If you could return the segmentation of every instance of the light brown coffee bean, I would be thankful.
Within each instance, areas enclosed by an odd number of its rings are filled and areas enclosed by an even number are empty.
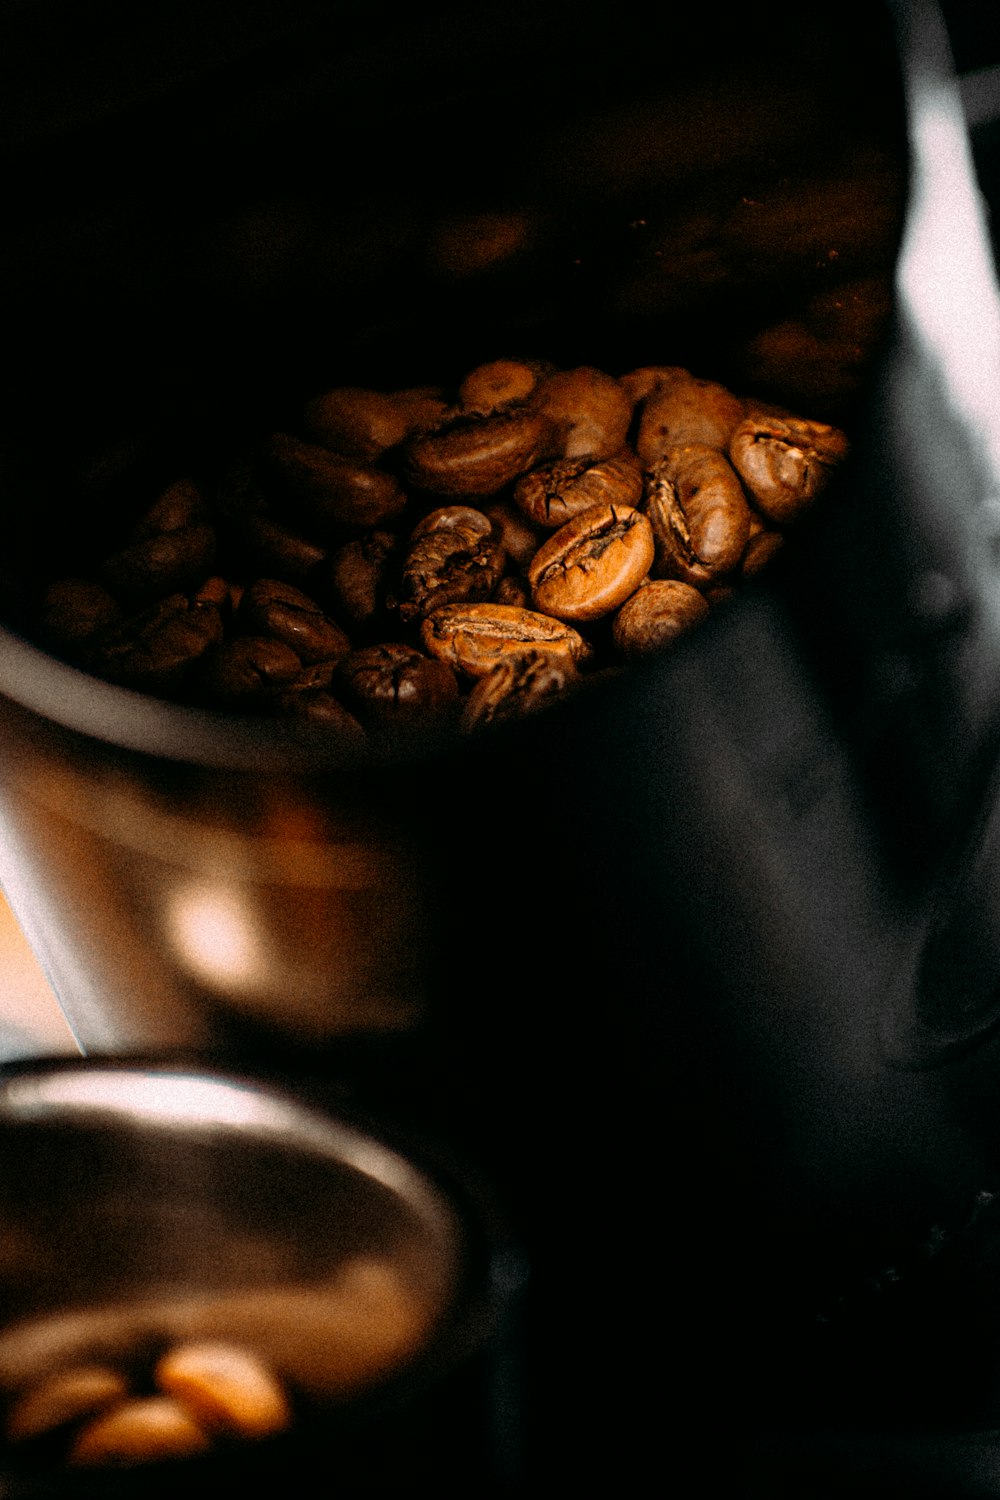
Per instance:
[[[211,1439],[189,1411],[171,1396],[162,1395],[130,1400],[97,1417],[80,1429],[69,1451],[68,1462],[73,1467],[125,1467],[191,1457],[209,1450]]]
[[[827,424],[787,416],[751,415],[734,430],[729,449],[732,462],[760,510],[772,521],[782,525],[796,519],[825,487],[834,470],[847,454],[847,439],[840,430]]]
[[[676,578],[696,586],[707,585],[736,568],[744,553],[750,533],[750,509],[739,478],[724,453],[703,444],[692,444],[668,451],[648,473],[646,484],[646,511],[653,530],[656,554],[654,571],[658,576]]]
[[[548,706],[556,699],[564,696],[579,679],[571,658],[547,650],[529,649],[510,653],[496,664],[489,673],[476,681],[465,703],[460,723],[463,732],[471,733],[490,725],[517,720]]]
[[[422,618],[433,609],[447,603],[483,601],[489,597],[501,576],[506,561],[498,527],[482,512],[471,507],[454,505],[436,509],[422,519],[411,533],[410,545],[401,572],[400,594],[397,603],[400,618],[407,622]]]
[[[613,457],[625,446],[632,417],[633,403],[619,382],[601,370],[591,367],[580,367],[556,372],[541,383],[532,403],[555,431],[558,457],[570,459],[584,458],[596,461]]]
[[[642,496],[643,486],[642,470],[634,456],[626,451],[612,458],[595,462],[585,459],[566,459],[539,466],[517,480],[513,493],[514,501],[528,520],[541,528],[553,530],[597,503],[637,506]]]
[[[708,616],[711,607],[696,588],[677,579],[652,580],[640,588],[628,599],[615,616],[612,629],[615,646],[626,659],[634,659],[655,654]]]
[[[509,654],[523,652],[526,647],[534,647],[576,664],[585,661],[592,650],[578,631],[556,619],[536,611],[492,603],[446,605],[429,615],[421,625],[421,639],[426,649],[435,657],[450,664],[467,676],[482,677]]]
[[[123,1400],[128,1394],[128,1382],[121,1371],[104,1365],[82,1365],[53,1372],[22,1393],[11,1405],[6,1417],[6,1435],[9,1441],[17,1443],[30,1440],[94,1415]]]
[[[516,409],[494,413],[488,417],[458,419],[436,431],[414,439],[407,445],[404,472],[410,482],[432,493],[444,496],[483,496],[495,494],[540,460],[549,446],[550,425],[540,411]]]
[[[154,1370],[154,1381],[161,1390],[176,1399],[204,1429],[251,1440],[273,1435],[286,1429],[292,1421],[291,1407],[281,1384],[263,1359],[249,1349],[227,1343],[206,1341],[180,1344],[171,1349],[158,1361]]]
[[[649,519],[639,511],[628,506],[597,505],[568,522],[545,543],[530,564],[527,575],[535,608],[560,620],[587,622],[613,612],[639,585],[654,561],[654,538]]]
[[[639,458],[646,467],[652,467],[664,457],[668,450],[690,444],[702,444],[726,452],[733,431],[746,414],[745,402],[719,383],[697,378],[682,369],[670,379],[658,384],[644,400],[636,445]]]
[[[528,362],[505,359],[497,359],[478,366],[464,377],[458,392],[459,402],[463,410],[471,414],[486,415],[512,404],[526,401],[535,389],[541,376],[541,366]]]

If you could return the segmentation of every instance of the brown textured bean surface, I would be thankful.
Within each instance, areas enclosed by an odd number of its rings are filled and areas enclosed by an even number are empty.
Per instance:
[[[408,445],[405,468],[406,477],[413,483],[435,494],[444,496],[493,495],[538,461],[546,450],[550,429],[546,419],[537,411],[517,410],[502,412],[479,419],[459,420],[437,432],[419,438]]]
[[[661,650],[682,634],[705,619],[710,612],[710,606],[700,591],[691,585],[677,580],[653,580],[636,591],[616,614],[613,626],[615,644],[624,656],[631,659],[651,655]]]
[[[740,481],[726,455],[702,443],[668,450],[652,470],[647,481],[647,511],[654,533],[657,575],[676,578],[697,586],[709,584],[737,567],[749,539],[751,521],[750,510]]]
[[[613,458],[594,462],[588,459],[566,459],[539,466],[519,479],[514,488],[514,501],[529,521],[548,530],[556,529],[594,505],[603,503],[636,506],[641,499],[643,487],[642,473],[638,462],[630,452],[624,452]]]
[[[535,607],[561,620],[590,621],[612,612],[631,594],[648,572],[655,556],[653,534],[648,517],[630,506],[596,505],[567,523],[546,542],[533,559],[528,572]]]
[[[522,652],[527,647],[534,647],[575,663],[585,660],[590,650],[577,631],[558,620],[536,611],[490,603],[446,606],[428,616],[421,628],[422,643],[434,655],[472,677],[482,677],[508,655]]]
[[[793,520],[816,498],[828,481],[833,470],[846,456],[847,444],[843,433],[827,424],[780,416],[750,416],[735,429],[729,446],[732,462],[760,509],[773,521],[783,524]]]

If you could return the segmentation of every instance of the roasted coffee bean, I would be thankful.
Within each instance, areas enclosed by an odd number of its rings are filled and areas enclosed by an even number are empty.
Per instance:
[[[261,636],[239,636],[225,642],[208,656],[199,678],[203,698],[212,703],[234,708],[270,707],[279,694],[294,683],[301,674],[302,663],[293,649],[281,641]]]
[[[489,502],[484,508],[484,512],[499,528],[502,545],[510,563],[518,569],[525,569],[544,539],[541,529],[530,523],[522,512],[507,499]]]
[[[615,610],[636,588],[649,571],[654,559],[653,530],[646,516],[630,506],[597,505],[568,522],[545,543],[531,562],[527,573],[535,608],[562,621],[592,621]]]
[[[551,369],[536,362],[498,359],[479,366],[469,373],[459,386],[458,395],[460,407],[467,413],[484,416],[513,404],[526,401],[535,390],[543,374],[551,373]]]
[[[87,579],[69,578],[56,581],[43,591],[38,608],[38,623],[41,636],[51,649],[73,654],[76,648],[121,619],[124,612],[112,595],[100,584]]]
[[[744,402],[720,384],[694,377],[688,371],[680,370],[657,384],[644,400],[636,445],[639,458],[646,467],[654,467],[672,449],[690,444],[702,444],[727,452],[731,436],[746,414]]]
[[[541,384],[533,403],[554,430],[558,456],[568,459],[586,458],[595,461],[613,457],[625,446],[632,417],[633,403],[619,382],[602,371],[588,366],[554,373]]]
[[[509,575],[501,579],[494,592],[493,599],[494,603],[506,606],[513,606],[526,609],[530,607],[530,592],[524,579]]]
[[[170,1396],[160,1395],[132,1399],[95,1418],[79,1431],[70,1449],[68,1463],[75,1467],[124,1467],[191,1457],[207,1451],[210,1446],[210,1438],[188,1409]]]
[[[109,1366],[87,1364],[55,1371],[21,1393],[11,1406],[7,1414],[5,1431],[8,1441],[19,1443],[32,1440],[84,1419],[92,1417],[124,1399],[128,1392],[128,1382],[120,1371]]]
[[[445,661],[431,658],[405,643],[390,642],[356,649],[339,664],[335,680],[347,703],[366,727],[389,730],[427,724],[453,712],[459,697],[458,683],[453,670]]]
[[[551,616],[531,610],[491,603],[446,605],[430,614],[421,625],[421,641],[432,655],[470,677],[483,677],[506,657],[533,647],[575,664],[584,662],[592,652],[590,646],[576,630]]]
[[[206,521],[204,502],[196,486],[191,481],[181,480],[168,487],[135,525],[125,545],[105,558],[100,570],[101,580],[115,597],[130,605],[150,603],[167,594],[195,586],[212,568],[217,545],[215,528]]]
[[[420,521],[411,534],[411,544],[402,568],[400,594],[397,604],[400,617],[407,622],[422,618],[434,608],[447,603],[476,602],[488,599],[502,574],[505,560],[499,529],[482,512],[470,507],[456,505],[436,509]]]
[[[619,377],[619,383],[625,391],[634,406],[638,405],[660,387],[671,383],[678,378],[689,377],[690,372],[679,366],[643,366],[630,371]]]
[[[585,459],[566,459],[539,466],[517,480],[513,491],[515,503],[527,518],[536,525],[547,530],[557,529],[570,519],[597,504],[604,503],[632,506],[639,505],[643,490],[642,471],[636,459],[625,451],[614,458],[595,462]]]
[[[624,657],[631,659],[652,655],[669,645],[674,639],[705,619],[711,610],[701,591],[691,585],[674,579],[651,580],[636,591],[621,607],[615,616],[613,624],[614,644]]]
[[[414,393],[388,394],[364,388],[342,387],[327,392],[307,403],[303,418],[303,430],[311,440],[345,457],[370,462],[401,443],[423,424],[429,427],[442,416],[447,407],[443,401],[426,392],[421,398]]]
[[[264,1361],[250,1350],[226,1343],[193,1342],[174,1346],[158,1361],[154,1370],[154,1380],[159,1389],[175,1398],[209,1432],[219,1432],[245,1439],[259,1439],[285,1430],[291,1424],[292,1412],[282,1385]]]
[[[734,430],[729,449],[732,462],[760,510],[772,521],[782,524],[792,521],[816,498],[848,451],[844,433],[829,425],[788,416],[751,415]]]
[[[646,512],[653,530],[655,546],[655,571],[658,576],[676,578],[697,586],[709,584],[736,568],[743,555],[750,535],[750,511],[740,480],[724,454],[703,444],[692,444],[668,451],[652,469],[647,478]]]
[[[529,649],[510,653],[497,663],[487,674],[476,681],[465,703],[460,723],[462,730],[467,733],[495,724],[521,718],[551,704],[553,700],[564,695],[577,676],[571,658],[546,650]]]
[[[754,577],[767,566],[782,548],[785,539],[782,532],[762,529],[750,537],[746,550],[740,564],[739,573],[742,578]]]
[[[402,559],[402,541],[397,533],[377,529],[341,545],[331,553],[328,563],[317,572],[317,585],[328,593],[335,611],[352,625],[364,630],[375,627],[386,614],[386,598],[394,574]]]
[[[439,430],[413,440],[406,446],[404,474],[410,482],[431,493],[446,496],[486,496],[495,494],[544,457],[550,442],[551,428],[545,416],[538,410],[517,409],[500,411],[484,418],[465,417],[456,419]]]
[[[340,457],[321,446],[308,443],[288,433],[275,433],[265,447],[265,458],[277,485],[285,494],[289,503],[314,529],[319,540],[342,539],[346,533],[384,525],[399,516],[406,504],[406,495],[394,475],[372,465]]]
[[[339,660],[350,650],[351,643],[344,631],[324,613],[311,597],[289,584],[273,579],[257,579],[244,590],[236,616],[236,627],[250,636],[267,636],[292,648],[302,665]]]
[[[329,556],[326,547],[290,528],[266,514],[250,514],[242,520],[235,532],[239,552],[252,572],[278,577],[288,582],[302,583],[310,579]]]
[[[224,627],[220,609],[207,604],[193,605],[186,595],[174,594],[144,610],[123,620],[91,642],[85,658],[87,668],[112,682],[143,692],[171,696],[182,690],[203,657],[222,640]]]

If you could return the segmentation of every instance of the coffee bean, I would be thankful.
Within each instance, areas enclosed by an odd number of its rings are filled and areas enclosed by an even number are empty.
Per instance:
[[[375,461],[387,450],[400,444],[412,431],[412,417],[406,403],[389,394],[357,387],[341,387],[327,392],[307,403],[303,418],[303,430],[311,440],[347,458]]]
[[[206,1451],[210,1445],[209,1436],[188,1410],[172,1397],[161,1395],[130,1400],[95,1418],[79,1431],[69,1451],[68,1462],[72,1467],[128,1467],[172,1459],[189,1458]]]
[[[265,449],[265,456],[276,483],[285,494],[289,503],[315,530],[320,539],[340,539],[345,531],[358,531],[385,524],[398,516],[406,505],[406,496],[397,479],[391,474],[372,465],[340,457],[318,445],[308,443],[286,432],[272,435]]]
[[[632,417],[633,403],[619,382],[600,370],[589,367],[556,372],[540,385],[533,404],[544,416],[556,434],[558,456],[568,459],[586,458],[595,461],[612,457],[620,452],[625,445]]]
[[[548,650],[528,649],[509,653],[486,674],[475,682],[464,706],[460,726],[465,733],[474,732],[489,725],[518,720],[549,705],[557,698],[564,696],[577,674],[571,658]]]
[[[6,1435],[9,1441],[19,1443],[37,1438],[85,1418],[89,1418],[122,1400],[128,1393],[128,1382],[120,1371],[109,1366],[87,1364],[55,1371],[21,1393],[8,1410],[6,1421]]]
[[[585,459],[566,459],[539,466],[520,478],[515,485],[513,493],[515,502],[524,515],[534,524],[547,530],[556,529],[573,517],[599,503],[638,506],[643,490],[642,470],[631,453],[623,452],[614,458],[595,462]]]
[[[123,612],[116,600],[102,585],[87,579],[68,578],[56,581],[43,591],[38,607],[38,628],[43,639],[55,652],[63,651],[72,654],[76,648],[120,620]]]
[[[335,680],[347,703],[367,728],[394,729],[424,725],[450,713],[458,702],[459,690],[454,671],[444,660],[432,658],[405,643],[389,642],[354,650],[339,664]]]
[[[350,624],[365,632],[386,618],[386,597],[395,571],[402,559],[402,541],[397,533],[376,529],[341,545],[331,553],[327,564],[316,572],[317,587],[327,592],[336,612]]]
[[[278,694],[295,682],[301,673],[302,663],[292,648],[278,640],[260,636],[239,636],[223,643],[207,659],[199,679],[202,695],[208,702],[234,708],[269,707]]]
[[[539,410],[518,409],[501,411],[482,418],[458,418],[437,431],[412,441],[406,448],[404,474],[410,482],[434,494],[445,496],[486,496],[495,494],[541,459],[548,448],[551,432],[550,424]]]
[[[458,395],[460,407],[467,413],[484,416],[510,405],[526,401],[535,390],[543,373],[551,373],[538,363],[500,359],[480,365],[468,374],[459,386]]]
[[[655,546],[655,571],[658,576],[676,578],[697,586],[707,585],[736,568],[742,558],[750,535],[750,511],[740,480],[725,455],[704,444],[692,444],[667,451],[647,476],[647,512],[653,531]]]
[[[639,458],[646,467],[653,467],[664,457],[668,450],[690,444],[700,444],[726,451],[732,434],[746,413],[744,402],[720,384],[696,378],[684,369],[664,373],[644,399],[636,447]]]
[[[236,627],[250,636],[265,636],[289,646],[303,665],[340,660],[350,649],[350,640],[343,630],[322,611],[313,599],[292,585],[274,579],[257,579],[243,592],[236,616]]]
[[[751,415],[736,427],[731,437],[729,451],[733,464],[760,510],[772,521],[782,524],[792,521],[813,501],[826,485],[833,471],[846,455],[848,444],[843,433],[829,425],[788,416]]]
[[[220,609],[208,604],[193,605],[186,595],[174,594],[136,614],[131,615],[90,641],[84,660],[87,668],[110,681],[139,691],[166,696],[176,696],[191,679],[195,667],[208,652],[222,640],[224,627]]]
[[[633,507],[598,504],[569,521],[544,544],[529,566],[528,576],[535,608],[564,621],[590,621],[612,612],[635,590],[649,571],[654,559],[653,530],[647,517]]]
[[[483,677],[508,655],[522,653],[526,647],[533,647],[575,664],[584,662],[590,654],[590,647],[577,631],[555,618],[536,611],[492,603],[447,605],[431,613],[421,625],[421,642],[433,656],[471,677]]]
[[[433,609],[447,603],[483,601],[489,598],[502,574],[505,560],[499,529],[482,512],[470,507],[457,505],[436,509],[420,521],[411,534],[411,544],[402,568],[401,587],[398,608],[401,619],[407,622],[425,617]]]
[[[224,1433],[247,1439],[257,1439],[281,1432],[290,1425],[292,1412],[282,1385],[261,1358],[250,1350],[235,1345],[213,1342],[193,1342],[174,1346],[157,1362],[153,1374],[156,1385],[186,1408],[206,1431]]]
[[[708,616],[710,608],[703,594],[692,585],[672,579],[650,581],[636,591],[621,607],[615,616],[613,624],[614,643],[624,657],[631,659],[648,656],[660,651],[675,639]]]

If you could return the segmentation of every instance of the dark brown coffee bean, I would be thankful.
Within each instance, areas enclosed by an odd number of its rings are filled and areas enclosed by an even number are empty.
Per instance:
[[[168,486],[136,525],[133,535],[134,539],[177,532],[205,523],[208,519],[207,505],[199,489],[193,481],[181,479]]]
[[[319,445],[307,443],[287,433],[273,434],[265,449],[265,457],[276,483],[319,540],[339,539],[346,533],[383,525],[397,517],[405,507],[407,497],[394,476],[371,465],[340,457]]]
[[[306,685],[302,680],[279,692],[274,701],[274,710],[281,716],[305,721],[322,726],[343,750],[358,752],[364,749],[366,742],[365,731],[359,722],[327,687]]]
[[[375,627],[384,616],[386,597],[395,572],[402,560],[402,541],[396,533],[376,529],[359,538],[346,542],[332,552],[328,562],[317,574],[317,587],[325,590],[335,611],[352,625],[365,630]]]
[[[301,673],[302,665],[296,653],[283,642],[261,636],[240,636],[225,642],[207,658],[200,679],[202,696],[208,703],[236,709],[270,707],[282,691],[293,684]]]
[[[443,418],[448,406],[439,391],[423,388],[387,393],[359,387],[339,387],[309,401],[304,411],[303,426],[307,438],[345,457],[372,462],[416,432],[428,430]]]
[[[542,530],[527,521],[526,516],[507,499],[490,502],[484,506],[484,513],[499,527],[502,545],[510,563],[519,569],[526,568],[544,538]]]
[[[183,688],[196,664],[223,638],[223,624],[220,610],[208,604],[193,605],[184,594],[175,594],[120,622],[95,640],[85,659],[89,670],[111,682],[153,694],[172,695]]]
[[[676,579],[649,581],[628,599],[615,616],[612,631],[615,646],[628,660],[655,654],[710,614],[709,605],[700,592],[690,585]]]
[[[544,544],[527,569],[535,608],[562,620],[589,621],[611,613],[637,588],[654,561],[654,539],[649,519],[639,511],[628,506],[598,505],[569,521]]]
[[[543,529],[555,530],[574,516],[600,503],[637,506],[642,496],[643,484],[642,471],[636,459],[627,452],[610,459],[595,462],[585,459],[565,459],[542,465],[520,478],[513,489],[514,501],[527,519]]]
[[[533,403],[554,429],[557,455],[569,459],[585,458],[594,461],[614,457],[625,445],[632,417],[633,404],[624,388],[608,374],[591,366],[555,372],[540,385]]]
[[[71,652],[101,631],[113,625],[122,618],[122,609],[112,595],[98,583],[85,579],[69,578],[56,581],[44,590],[37,611],[38,628],[43,640],[56,652]]]
[[[349,707],[354,710],[363,724],[374,729],[392,729],[438,721],[453,712],[459,696],[456,674],[444,661],[431,658],[403,643],[390,642],[357,649],[349,654],[338,667],[335,680]]]
[[[676,578],[696,586],[706,585],[735,569],[743,556],[750,533],[750,509],[738,476],[724,454],[703,444],[692,444],[669,451],[648,473],[646,485],[646,512],[652,525],[656,552],[655,567],[656,576]]]
[[[495,494],[542,458],[549,442],[549,423],[539,411],[518,410],[498,412],[488,417],[459,419],[408,444],[405,451],[405,476],[414,484],[432,493],[444,496],[474,496]]]
[[[168,594],[195,586],[211,570],[216,554],[216,534],[211,525],[200,524],[173,531],[145,535],[106,558],[100,569],[101,578],[111,592],[128,604],[146,603]]]
[[[498,528],[481,512],[469,506],[441,507],[427,515],[413,530],[409,549],[402,567],[400,595],[397,605],[401,619],[408,622],[422,618],[433,609],[447,603],[484,601],[489,597],[503,572],[505,557]]]
[[[482,677],[507,656],[534,647],[576,664],[585,661],[591,653],[589,645],[576,630],[551,616],[531,610],[491,603],[446,605],[435,611],[425,619],[421,627],[421,641],[430,653],[470,677]]]
[[[236,617],[237,628],[252,636],[266,636],[290,646],[303,665],[338,660],[348,653],[351,643],[345,632],[323,612],[315,600],[292,585],[273,579],[257,579],[244,590]]]
[[[236,531],[237,546],[250,572],[280,578],[285,581],[297,584],[305,583],[323,563],[328,555],[327,548],[318,542],[292,529],[268,514],[252,514],[243,519]]]
[[[740,577],[747,578],[755,576],[763,570],[783,547],[785,539],[782,531],[760,530],[749,539],[739,570]]]
[[[570,659],[545,650],[530,649],[509,654],[495,665],[488,674],[475,682],[463,710],[460,727],[465,733],[474,732],[489,725],[517,720],[548,706],[556,699],[564,696],[578,680],[578,675]]]
[[[526,609],[531,607],[530,592],[524,579],[512,576],[508,576],[501,579],[493,594],[493,602],[501,605],[518,607]]]
[[[669,450],[691,444],[702,444],[726,452],[733,432],[746,413],[745,402],[718,383],[696,378],[687,371],[680,370],[659,383],[644,400],[636,447],[640,459],[647,468],[655,466]]]
[[[730,442],[730,454],[733,464],[759,508],[769,519],[779,524],[788,523],[800,515],[823,489],[835,468],[847,456],[846,436],[834,426],[789,416],[751,415],[736,428]]]

